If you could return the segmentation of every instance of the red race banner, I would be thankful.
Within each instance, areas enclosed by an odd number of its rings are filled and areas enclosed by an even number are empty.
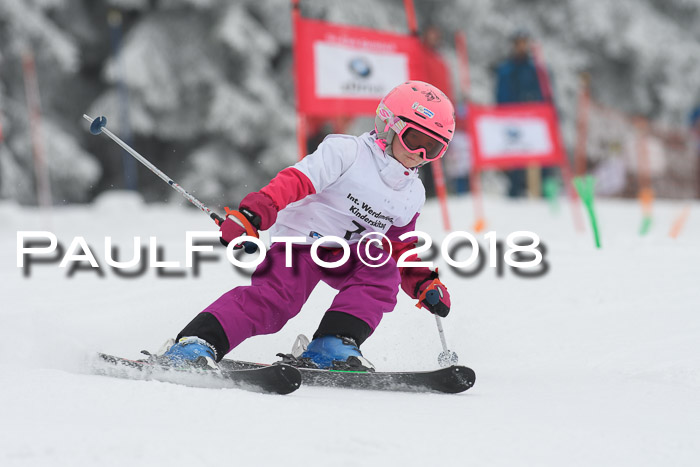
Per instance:
[[[298,0],[292,0],[292,9],[294,36],[295,83],[297,114],[297,139],[300,159],[307,154],[308,125],[316,118],[352,117],[374,115],[379,102],[392,88],[408,80],[421,80],[433,84],[451,97],[450,72],[438,53],[424,46],[417,37],[415,16],[412,0],[404,0],[407,18],[412,35],[405,35],[379,31],[367,28],[334,24],[302,17]],[[450,229],[447,215],[446,192],[441,167],[437,165],[434,174],[438,195],[441,201],[446,230]]]
[[[557,122],[556,111],[552,105],[544,103],[525,103],[494,106],[469,105],[468,118],[469,132],[472,138],[473,148],[473,164],[475,168],[519,168],[534,164],[542,166],[563,164],[565,160]]]
[[[421,79],[423,65],[419,59],[422,54],[422,46],[417,38],[359,27],[340,25],[298,17],[296,21],[295,55],[297,75],[296,79],[298,111],[304,115],[329,117],[338,116],[373,115],[381,98],[395,86],[409,79]]]

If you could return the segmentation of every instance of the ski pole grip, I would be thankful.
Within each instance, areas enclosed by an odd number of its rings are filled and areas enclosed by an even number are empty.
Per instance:
[[[210,216],[215,222],[220,227],[223,222],[225,220],[223,219],[217,214],[213,212],[210,215]]]

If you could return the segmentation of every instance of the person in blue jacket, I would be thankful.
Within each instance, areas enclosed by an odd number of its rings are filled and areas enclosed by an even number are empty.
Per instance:
[[[497,66],[496,88],[496,103],[501,104],[529,102],[541,102],[547,100],[543,87],[543,83],[540,82],[541,73],[531,54],[531,36],[527,30],[519,30],[511,36],[512,44],[512,50],[510,56],[504,60]],[[514,169],[506,172],[510,183],[508,195],[512,197],[524,196],[526,187],[525,169]]]
[[[700,104],[699,104],[693,108],[689,116],[689,122],[691,133],[691,140],[694,147],[694,153],[697,158],[696,164],[697,170],[696,168],[697,197],[700,198]]]

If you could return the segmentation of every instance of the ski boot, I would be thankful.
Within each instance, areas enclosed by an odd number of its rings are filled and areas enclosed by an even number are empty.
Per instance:
[[[216,362],[216,351],[213,346],[203,339],[192,336],[180,338],[176,343],[171,338],[164,346],[167,350],[158,353],[156,357],[157,361],[164,366],[181,367],[188,367],[218,369]]]
[[[312,367],[323,369],[354,371],[375,371],[374,366],[367,360],[363,356],[356,343],[352,338],[341,336],[326,335],[315,338],[309,343],[304,351],[298,359]]]

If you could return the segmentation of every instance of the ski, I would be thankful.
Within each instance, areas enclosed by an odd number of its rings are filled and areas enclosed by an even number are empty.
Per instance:
[[[94,373],[101,375],[128,379],[164,381],[193,387],[216,388],[237,388],[255,392],[267,393],[288,394],[300,388],[302,378],[298,369],[288,365],[279,365],[239,368],[221,367],[221,371],[210,369],[191,368],[181,369],[161,365],[145,360],[132,360],[105,354],[98,353],[98,357],[93,366]]]
[[[401,372],[344,371],[303,368],[298,368],[304,383],[308,385],[340,388],[411,392],[425,392],[460,393],[469,389],[475,384],[476,376],[473,370],[464,366],[451,366],[446,368],[431,371]],[[270,365],[227,359],[223,359],[219,364],[223,370],[236,371],[274,367],[280,363]]]

